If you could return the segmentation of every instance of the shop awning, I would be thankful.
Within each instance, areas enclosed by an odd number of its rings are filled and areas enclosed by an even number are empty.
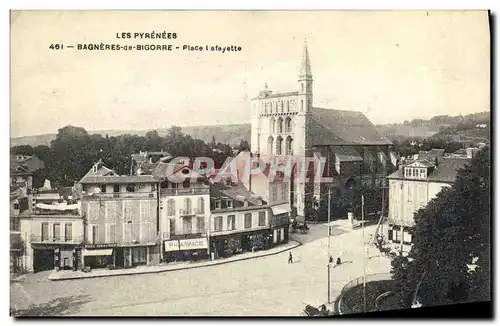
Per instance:
[[[280,204],[282,205],[278,205],[271,207],[273,214],[276,215],[287,213],[291,212],[290,211],[290,205],[288,204]]]
[[[113,249],[94,249],[90,250],[88,249],[84,249],[83,254],[83,256],[108,256],[112,255],[112,253]]]

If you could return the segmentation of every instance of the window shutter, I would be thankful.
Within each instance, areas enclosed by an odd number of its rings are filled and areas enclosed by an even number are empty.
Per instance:
[[[393,239],[393,230],[389,230],[388,235],[388,240],[392,241]]]

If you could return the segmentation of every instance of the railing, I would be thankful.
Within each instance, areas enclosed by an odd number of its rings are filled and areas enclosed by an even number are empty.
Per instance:
[[[91,196],[90,194],[85,194],[84,197],[92,197],[96,196],[97,197],[109,199],[114,198],[156,198],[156,194],[157,193],[148,191],[149,192],[143,192],[137,191],[139,192],[119,192],[113,193],[115,192],[105,193],[95,193]]]
[[[71,244],[78,243],[82,243],[84,239],[83,240],[83,236],[73,236],[70,238],[66,239],[65,240],[64,235],[59,237],[60,238],[48,237],[43,237],[40,235],[35,234],[31,234],[30,237],[30,241],[33,243],[67,243]]]
[[[361,284],[363,284],[364,279],[366,283],[376,281],[389,280],[393,279],[390,273],[378,273],[376,274],[369,274],[365,276],[361,276],[356,278],[352,280],[347,283],[342,287],[341,292],[337,301],[337,309],[340,314],[343,314],[341,309],[343,296],[344,296],[346,292],[352,288]]]
[[[398,219],[388,218],[387,220],[388,224],[397,225],[402,225],[408,227],[410,227],[415,226],[415,222],[413,219],[411,220],[406,219],[402,220]]]
[[[82,215],[79,211],[78,209],[65,210],[63,211],[59,210],[55,210],[45,209],[35,208],[33,212],[33,215],[42,216],[73,216],[77,217],[78,216],[82,217]]]
[[[162,193],[160,194],[171,195],[198,195],[209,194],[211,190],[207,187],[201,188],[202,187],[198,188],[173,188],[175,189],[169,188],[161,188],[160,192]]]
[[[167,233],[167,235],[168,239],[173,238],[185,238],[183,237],[190,238],[205,237],[207,234],[206,228],[202,230],[198,230],[189,232],[190,231],[185,231],[173,232]]]

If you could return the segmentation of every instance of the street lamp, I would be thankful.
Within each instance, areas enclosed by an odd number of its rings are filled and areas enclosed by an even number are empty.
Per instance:
[[[364,214],[364,195],[361,195],[361,207],[362,227],[362,234],[364,262],[363,265],[363,304],[364,310],[362,311],[366,312],[366,260],[365,239],[365,235]]]
[[[328,284],[328,303],[332,302],[331,301],[331,296],[330,289],[331,285],[330,280],[330,270],[331,266],[330,259],[331,252],[330,247],[331,249],[330,241],[330,237],[331,233],[330,229],[331,215],[331,188],[329,188],[328,193],[328,224],[327,228],[328,236],[327,234],[328,248],[328,258],[327,256],[328,262],[327,266],[328,276],[327,280]]]

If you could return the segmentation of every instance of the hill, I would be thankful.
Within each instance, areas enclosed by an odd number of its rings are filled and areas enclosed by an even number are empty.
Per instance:
[[[218,125],[198,126],[182,127],[182,132],[196,139],[200,139],[206,142],[211,142],[213,137],[219,142],[231,145],[239,145],[241,140],[245,140],[250,143],[251,124],[237,124],[235,125]],[[49,146],[51,141],[56,138],[56,134],[44,134],[40,135],[19,137],[14,137],[10,139],[10,146],[29,145],[33,146],[44,145]],[[147,131],[145,130],[105,130],[103,131],[89,131],[89,134],[99,134],[103,135],[116,136],[124,134],[130,134],[144,136]],[[168,128],[157,130],[159,135],[162,136],[166,135]]]
[[[377,128],[382,135],[392,140],[400,140],[408,138],[418,138],[422,139],[431,137],[434,138],[450,138],[456,141],[462,140],[469,141],[476,139],[480,139],[489,138],[490,111],[486,111],[462,116],[456,116],[440,115],[427,120],[423,119],[415,119],[401,123],[377,125]],[[479,127],[476,125],[486,124],[489,128]]]

